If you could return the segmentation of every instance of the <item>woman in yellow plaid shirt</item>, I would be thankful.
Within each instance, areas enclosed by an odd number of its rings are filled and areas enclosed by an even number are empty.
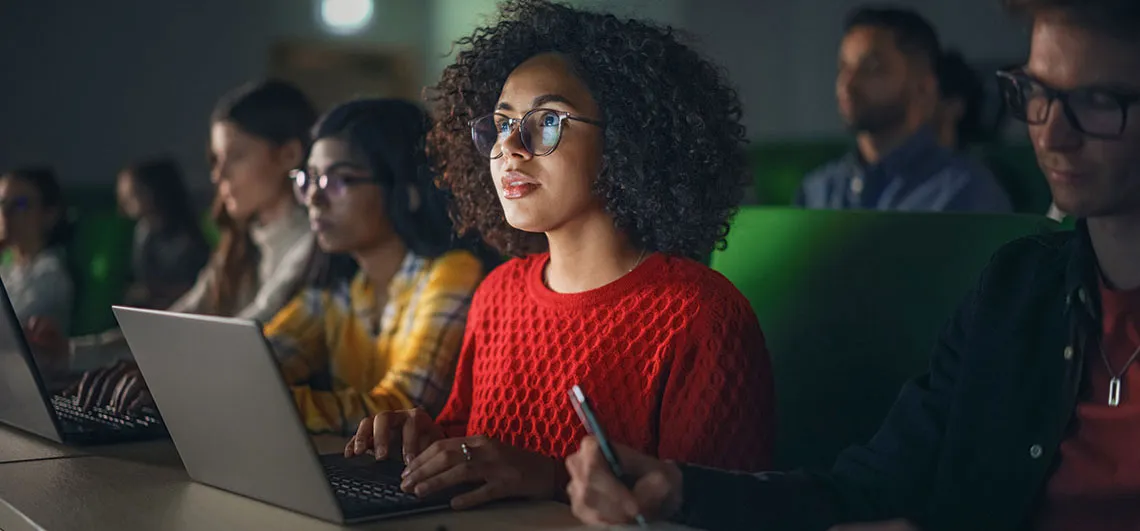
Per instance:
[[[352,434],[361,418],[379,411],[423,407],[434,414],[441,408],[449,393],[471,296],[486,271],[482,260],[457,244],[447,214],[445,196],[434,185],[423,147],[429,119],[416,105],[396,100],[359,100],[332,109],[317,125],[306,169],[292,174],[298,195],[307,208],[322,253],[315,256],[309,283],[265,328],[309,431]]]

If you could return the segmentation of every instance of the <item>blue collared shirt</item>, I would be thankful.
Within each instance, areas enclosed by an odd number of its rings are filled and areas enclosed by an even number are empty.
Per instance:
[[[1012,208],[1007,195],[987,168],[970,157],[952,152],[939,145],[930,129],[922,129],[875,164],[866,165],[855,151],[806,175],[796,198],[796,205],[811,209],[852,209],[892,211],[1010,212]]]

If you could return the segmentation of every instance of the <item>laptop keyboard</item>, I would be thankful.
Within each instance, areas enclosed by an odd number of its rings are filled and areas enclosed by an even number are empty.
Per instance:
[[[349,468],[328,463],[324,463],[325,472],[336,496],[348,512],[358,510],[380,510],[421,504],[422,500],[414,495],[403,492],[395,481],[388,482],[362,478],[360,473]]]
[[[67,397],[55,394],[52,398],[52,404],[57,414],[65,423],[74,425],[83,430],[89,430],[94,429],[116,431],[154,429],[159,428],[163,425],[156,412],[146,411],[130,414],[122,414],[105,407],[93,408],[86,410],[80,407],[75,397]]]

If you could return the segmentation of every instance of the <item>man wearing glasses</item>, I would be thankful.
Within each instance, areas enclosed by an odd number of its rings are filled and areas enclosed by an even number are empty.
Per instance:
[[[934,350],[929,373],[906,385],[878,434],[869,443],[843,452],[830,474],[787,473],[739,474],[661,462],[622,449],[620,456],[634,486],[629,490],[610,475],[594,441],[587,439],[567,464],[573,479],[569,489],[575,512],[587,522],[630,521],[634,512],[683,521],[702,528],[823,529],[840,523],[898,521],[870,526],[879,529],[1136,529],[1140,524],[1140,289],[1140,1],[1135,0],[1005,0],[1010,9],[1032,21],[1031,53],[1024,67],[997,74],[1013,114],[1025,122],[1058,207],[1080,218],[1075,231],[1031,237],[1008,244],[995,255],[977,286],[945,328]]]

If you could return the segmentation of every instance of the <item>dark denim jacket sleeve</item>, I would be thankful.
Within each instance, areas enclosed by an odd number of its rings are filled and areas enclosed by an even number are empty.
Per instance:
[[[682,514],[677,518],[689,525],[709,530],[751,528],[773,530],[825,529],[837,523],[919,517],[924,503],[928,498],[964,347],[977,295],[976,290],[963,303],[942,332],[933,353],[929,373],[906,384],[879,431],[867,445],[854,447],[841,453],[830,475],[799,472],[746,475],[682,465],[684,482]]]

